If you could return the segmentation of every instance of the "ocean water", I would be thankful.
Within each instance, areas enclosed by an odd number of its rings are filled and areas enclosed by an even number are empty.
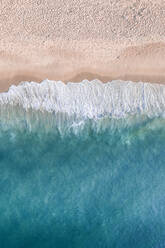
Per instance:
[[[45,80],[41,84],[24,82],[18,86],[12,86],[7,93],[0,93],[0,248],[59,248],[119,248],[165,248],[165,86],[156,84],[115,81],[105,84],[97,80],[89,82],[85,80],[78,84],[69,83],[66,85],[61,82],[52,82]]]

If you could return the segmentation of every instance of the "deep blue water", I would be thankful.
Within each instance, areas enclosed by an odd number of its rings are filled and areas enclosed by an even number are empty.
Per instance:
[[[5,129],[0,126],[0,248],[43,248],[47,247],[64,248],[120,248],[165,248],[165,120],[161,118],[150,119],[146,118],[142,121],[133,123],[128,126],[123,124],[127,120],[118,120],[113,123],[109,123],[105,129],[99,129],[92,127],[90,122],[88,128],[80,130],[77,134],[71,132],[62,136],[55,128],[45,130],[42,126],[42,122],[40,119],[40,128],[36,129],[26,127],[20,128],[15,125]]]

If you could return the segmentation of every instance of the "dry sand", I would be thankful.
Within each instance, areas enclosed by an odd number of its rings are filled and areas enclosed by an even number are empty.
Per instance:
[[[165,83],[165,0],[35,0],[0,0],[0,91],[6,91],[11,84],[17,84],[21,81],[40,81],[47,78],[51,80],[62,80],[66,82],[71,81],[77,82],[83,79],[93,79],[97,78],[105,82],[115,79],[120,79],[136,81],[145,81],[161,83]]]

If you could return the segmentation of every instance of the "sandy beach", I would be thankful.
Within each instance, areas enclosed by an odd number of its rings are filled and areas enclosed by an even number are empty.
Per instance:
[[[66,1],[50,0],[27,1],[23,0],[1,0],[0,6],[0,91],[7,91],[10,85],[17,84],[22,81],[34,81],[39,82],[45,79],[78,82],[84,79],[91,80],[97,78],[104,82],[110,81],[114,79],[161,83],[165,83],[165,1],[159,0],[118,0],[114,1],[108,0],[92,0],[88,1],[82,0],[70,0]]]

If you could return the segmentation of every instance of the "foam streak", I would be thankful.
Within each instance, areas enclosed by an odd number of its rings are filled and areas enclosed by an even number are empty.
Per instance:
[[[17,86],[11,86],[8,92],[0,94],[0,106],[8,104],[15,106],[21,106],[26,110],[30,109],[58,113],[65,113],[70,116],[75,115],[78,117],[89,118],[99,118],[103,116],[109,116],[115,118],[120,118],[140,113],[150,116],[157,116],[165,114],[165,86],[160,84],[142,83],[143,82],[135,83],[128,81],[124,82],[120,80],[117,80],[104,84],[98,80],[89,81],[84,79],[81,83],[71,83],[65,84],[60,81],[53,81],[45,80],[40,84],[33,82],[24,82]]]

